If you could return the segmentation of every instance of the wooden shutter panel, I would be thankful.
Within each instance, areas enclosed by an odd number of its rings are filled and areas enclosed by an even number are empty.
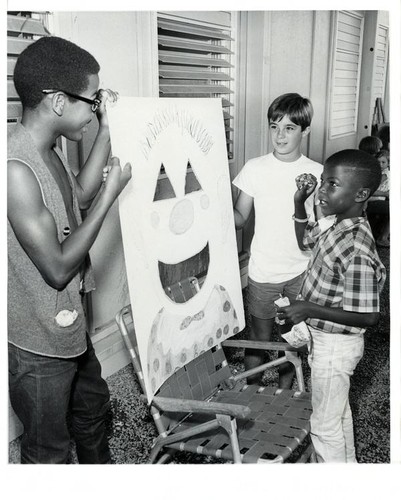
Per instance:
[[[379,25],[376,36],[376,42],[375,59],[373,81],[372,103],[371,108],[371,113],[373,117],[374,105],[377,98],[384,99],[385,95],[386,78],[389,46],[389,30],[387,26]]]
[[[355,13],[340,11],[337,15],[335,30],[335,46],[331,87],[331,97],[329,135],[332,138],[356,132],[357,125],[361,57],[363,34],[363,18]]]
[[[228,157],[233,159],[233,117],[231,111],[233,104],[231,97],[233,93],[232,87],[233,53],[231,49],[232,36],[230,28],[211,26],[200,24],[195,21],[182,19],[178,20],[166,18],[158,14],[158,49],[159,71],[159,97],[221,97],[225,124]]]
[[[20,120],[22,112],[22,107],[17,93],[14,86],[13,79],[14,68],[19,55],[22,51],[34,41],[41,37],[49,34],[42,21],[39,13],[27,12],[21,12],[17,14],[8,13],[7,18],[7,122],[9,128]]]

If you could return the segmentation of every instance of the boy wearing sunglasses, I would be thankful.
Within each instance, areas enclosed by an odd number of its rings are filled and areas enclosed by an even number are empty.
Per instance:
[[[67,412],[70,416],[79,463],[110,463],[110,454],[105,431],[105,419],[109,404],[109,393],[88,335],[83,300],[85,294],[94,288],[93,273],[87,256],[110,208],[130,179],[132,170],[128,163],[122,170],[116,157],[108,165],[110,142],[105,104],[107,100],[113,101],[118,97],[113,91],[99,91],[99,65],[92,55],[69,41],[56,37],[43,37],[24,50],[19,57],[14,70],[14,83],[23,105],[22,122],[16,125],[8,141],[8,328],[10,400],[14,410],[24,426],[21,447],[21,463],[67,463],[70,440]],[[95,114],[99,125],[97,135],[87,161],[75,176],[55,141],[62,136],[73,141],[81,140]],[[89,215],[82,221],[80,211],[90,209]],[[108,174],[104,181],[104,169]]]

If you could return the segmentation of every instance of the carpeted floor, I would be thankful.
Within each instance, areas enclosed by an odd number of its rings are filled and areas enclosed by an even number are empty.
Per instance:
[[[389,360],[390,332],[389,275],[381,299],[381,319],[377,326],[368,330],[365,335],[365,353],[356,370],[351,382],[350,403],[353,411],[357,457],[359,463],[390,463],[390,383]],[[111,395],[111,410],[107,427],[113,462],[117,464],[140,464],[146,462],[152,442],[156,435],[155,427],[144,402],[140,400],[140,390],[131,366],[127,366],[111,376],[107,380]],[[239,350],[231,349],[227,352],[227,357],[233,369],[242,370],[243,353]],[[216,463],[206,458],[190,456],[181,452],[175,456],[174,463]],[[19,437],[9,445],[9,463],[16,463],[20,462]],[[379,254],[389,273],[389,248],[379,248]],[[305,359],[304,372],[308,390],[310,389],[309,378],[309,369]],[[77,462],[72,442],[70,463]],[[266,376],[264,383],[269,384],[275,382],[271,376]]]

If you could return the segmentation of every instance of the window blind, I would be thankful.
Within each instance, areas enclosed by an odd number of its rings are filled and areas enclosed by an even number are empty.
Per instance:
[[[158,41],[159,97],[221,97],[223,109],[228,157],[233,159],[233,98],[233,57],[232,44],[233,40],[230,28],[213,26],[191,20],[166,18],[158,14]]]
[[[389,30],[387,26],[379,25],[376,36],[375,60],[373,80],[371,115],[373,116],[374,105],[377,98],[384,99],[385,95],[386,79],[389,45]]]
[[[335,39],[331,88],[330,114],[329,133],[330,138],[342,136],[356,131],[357,126],[361,57],[363,34],[363,17],[355,13],[341,11],[337,13],[335,25]]]
[[[22,112],[22,107],[13,82],[13,74],[15,65],[19,55],[25,48],[38,38],[50,34],[44,24],[43,14],[31,12],[8,12],[7,17],[7,122],[9,127],[16,123],[20,120]]]

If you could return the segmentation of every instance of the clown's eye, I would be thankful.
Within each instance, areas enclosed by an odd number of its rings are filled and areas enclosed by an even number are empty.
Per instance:
[[[197,191],[202,190],[202,188],[194,172],[190,163],[188,160],[187,167],[185,186],[185,194],[189,194],[189,193]]]
[[[159,175],[155,190],[153,201],[165,200],[166,199],[176,198],[176,194],[169,178],[163,164],[161,164]]]

